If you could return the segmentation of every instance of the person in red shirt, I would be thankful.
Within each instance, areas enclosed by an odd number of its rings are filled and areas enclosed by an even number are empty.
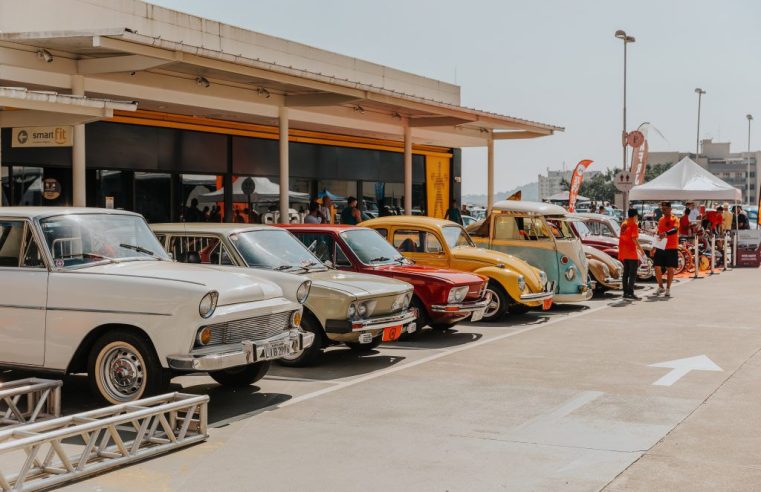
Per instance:
[[[679,236],[687,236],[691,235],[692,231],[691,223],[689,219],[690,209],[685,207],[684,213],[679,220]]]
[[[638,262],[640,255],[644,257],[644,253],[638,239],[639,234],[638,229],[638,222],[639,214],[636,209],[628,209],[627,218],[622,224],[619,239],[619,259],[623,264],[623,299],[640,300],[634,293],[638,267]]]
[[[654,259],[655,271],[658,288],[656,292],[656,296],[665,293],[665,297],[671,297],[670,288],[673,281],[675,269],[678,265],[679,229],[679,220],[672,214],[671,203],[665,201],[661,203],[661,210],[663,214],[658,223],[658,227],[657,231],[659,239],[666,239],[665,249],[656,248]],[[667,279],[666,289],[663,288],[663,270],[666,269]]]

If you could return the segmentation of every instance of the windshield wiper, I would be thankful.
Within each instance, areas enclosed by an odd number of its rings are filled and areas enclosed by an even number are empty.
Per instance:
[[[273,268],[273,270],[278,271],[282,271],[294,268],[294,266],[290,265],[285,265],[285,264]]]
[[[140,253],[146,254],[150,256],[154,256],[154,252],[152,252],[152,251],[137,245],[134,245],[122,243],[118,245],[123,248],[133,250]]]
[[[384,256],[380,256],[370,260],[371,263],[384,261],[388,261],[391,259],[389,258]]]

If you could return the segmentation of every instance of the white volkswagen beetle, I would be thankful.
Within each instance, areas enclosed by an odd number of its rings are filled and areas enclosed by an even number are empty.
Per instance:
[[[93,390],[110,403],[125,402],[165,390],[173,373],[205,370],[221,385],[244,386],[263,378],[272,360],[301,351],[312,343],[314,335],[299,329],[302,309],[311,284],[294,275],[280,273],[191,265],[172,262],[140,215],[122,211],[80,208],[0,208],[0,366],[78,373],[87,372]]]

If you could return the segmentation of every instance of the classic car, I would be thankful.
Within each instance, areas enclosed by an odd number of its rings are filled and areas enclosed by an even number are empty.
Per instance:
[[[590,213],[569,214],[569,218],[572,222],[572,226],[584,245],[593,247],[602,251],[614,258],[618,259],[618,242],[620,234],[620,224],[612,216]],[[646,254],[646,261],[639,264],[638,269],[638,278],[642,280],[651,279],[654,275],[652,255],[656,238],[650,234],[640,231],[639,236],[639,242]]]
[[[207,371],[219,384],[235,386],[249,385],[264,376],[272,360],[300,351],[312,343],[313,335],[299,329],[303,303],[309,294],[309,282],[287,274],[271,281],[241,268],[233,271],[175,263],[165,253],[141,215],[121,211],[79,208],[41,207],[0,208],[0,291],[0,365],[69,373],[86,372],[93,391],[110,403],[126,402],[165,390],[173,373]]]
[[[494,204],[492,213],[482,221],[469,227],[469,232],[476,245],[506,253],[514,254],[546,272],[547,276],[554,286],[554,302],[578,302],[590,299],[593,294],[593,286],[588,274],[588,263],[581,242],[565,223],[561,224],[560,230],[554,232],[547,219],[565,216],[566,212],[562,207],[545,203],[510,200],[504,200]]]
[[[526,313],[530,308],[538,307],[549,309],[553,299],[553,286],[548,282],[544,272],[531,266],[519,258],[503,253],[477,248],[463,227],[453,222],[429,217],[399,216],[377,218],[361,224],[376,230],[403,255],[416,263],[441,268],[448,268],[476,273],[488,277],[487,294],[490,298],[483,320],[488,321],[498,320],[508,311],[514,314]]]
[[[155,224],[151,226],[162,244],[178,261],[253,268],[262,274],[275,270],[297,274],[311,281],[311,292],[305,304],[301,327],[314,335],[314,342],[303,350],[286,355],[279,362],[285,365],[296,366],[313,364],[321,359],[324,348],[336,344],[344,344],[353,350],[366,351],[376,348],[382,341],[396,340],[403,332],[415,332],[417,311],[409,306],[412,296],[412,286],[404,282],[370,275],[340,271],[330,268],[317,258],[297,239],[287,231],[277,227],[263,225],[194,223]]]
[[[410,283],[415,288],[411,304],[418,310],[417,325],[419,329],[429,325],[437,329],[446,329],[470,317],[473,322],[481,319],[488,304],[484,277],[470,273],[441,268],[417,265],[406,259],[379,235],[375,230],[363,227],[340,225],[291,224],[280,226],[286,228],[305,244],[322,262],[329,262],[339,270],[359,272],[392,278]]]

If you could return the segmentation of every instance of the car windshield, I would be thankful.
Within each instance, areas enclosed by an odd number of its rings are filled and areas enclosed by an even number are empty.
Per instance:
[[[555,218],[548,218],[548,220],[552,233],[556,239],[575,239],[576,237],[568,224],[565,219]]]
[[[572,222],[579,237],[586,237],[593,234],[592,232],[584,221],[578,220]]]
[[[471,247],[475,247],[475,246],[467,232],[460,226],[444,226],[442,229],[442,233],[447,244],[451,248],[463,246]]]
[[[249,267],[288,271],[324,269],[324,267],[318,258],[313,255],[302,243],[287,231],[275,229],[249,231],[231,235],[230,239]]]
[[[345,242],[361,262],[365,264],[373,264],[406,263],[405,258],[375,230],[358,228],[344,231],[340,234]]]
[[[142,217],[134,215],[106,214],[72,214],[49,217],[39,221],[48,248],[57,268],[68,268],[103,262],[129,260],[169,260],[168,256]]]

